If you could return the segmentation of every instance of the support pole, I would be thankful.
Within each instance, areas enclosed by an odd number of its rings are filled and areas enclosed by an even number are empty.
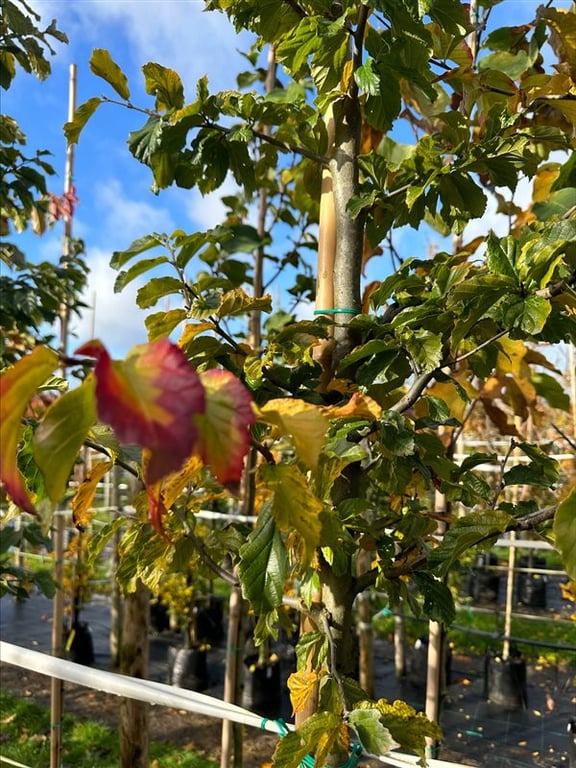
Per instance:
[[[510,656],[510,640],[512,624],[513,599],[514,585],[515,565],[516,549],[515,545],[516,539],[516,531],[510,532],[510,542],[506,594],[505,617],[503,651],[502,657],[505,662]]]
[[[63,621],[64,615],[64,595],[62,587],[63,573],[64,539],[65,520],[63,512],[56,512],[54,518],[54,577],[57,587],[53,600],[52,633],[52,656],[62,657],[64,653]],[[62,744],[63,685],[63,681],[56,678],[51,678],[51,722],[50,745],[50,768],[60,768]]]
[[[243,600],[240,587],[234,586],[230,594],[224,688],[224,701],[228,703],[237,704],[239,697],[239,686],[242,658],[242,651],[240,642],[242,619]],[[234,757],[234,764],[241,763],[241,737],[239,740],[238,734],[242,734],[241,726],[229,720],[223,720],[222,729],[221,752],[221,768],[229,768],[232,753]]]

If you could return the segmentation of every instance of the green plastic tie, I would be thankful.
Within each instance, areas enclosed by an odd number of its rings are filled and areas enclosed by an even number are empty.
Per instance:
[[[263,718],[260,725],[260,730],[265,730],[267,722],[273,722],[278,728],[280,737],[287,735],[289,731],[284,720],[282,719],[278,719],[272,720],[268,718]]]
[[[360,314],[358,310],[350,308],[329,308],[323,309],[314,310],[314,315],[331,314],[351,314],[355,315]]]
[[[363,754],[363,750],[360,744],[357,743],[352,745],[351,753],[346,762],[339,768],[355,768],[358,764]]]

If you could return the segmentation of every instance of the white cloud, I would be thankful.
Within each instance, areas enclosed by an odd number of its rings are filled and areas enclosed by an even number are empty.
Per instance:
[[[236,49],[247,50],[253,38],[249,34],[238,35],[223,13],[203,11],[204,3],[197,0],[131,0],[113,1],[83,0],[73,3],[68,0],[52,0],[37,4],[45,19],[56,17],[61,28],[65,30],[70,38],[72,47],[80,40],[94,47],[108,48],[114,57],[129,55],[131,65],[138,67],[151,60],[174,69],[179,73],[189,92],[186,97],[191,100],[195,94],[190,90],[199,78],[207,74],[213,89],[231,87],[241,59]]]
[[[160,198],[154,198],[152,203],[142,199],[131,199],[119,179],[112,177],[98,184],[94,191],[94,196],[98,225],[97,231],[91,233],[93,239],[117,249],[125,248],[135,239],[152,232],[171,232],[174,228],[174,220],[169,210],[160,204]]]
[[[90,270],[87,289],[83,297],[84,302],[89,305],[80,319],[74,317],[71,321],[71,337],[68,348],[72,351],[82,343],[93,338],[98,338],[106,345],[113,357],[124,357],[128,350],[136,344],[145,342],[147,338],[145,324],[146,313],[138,308],[136,302],[137,283],[132,284],[116,295],[113,289],[116,274],[109,265],[111,252],[101,249],[90,249],[87,259]]]

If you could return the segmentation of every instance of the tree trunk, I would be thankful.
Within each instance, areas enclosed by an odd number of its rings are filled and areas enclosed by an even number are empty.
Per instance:
[[[320,570],[320,579],[322,586],[322,597],[325,608],[329,634],[331,656],[329,664],[331,672],[337,680],[342,676],[357,678],[357,668],[358,652],[353,623],[354,581],[349,568],[341,575],[337,575],[329,564],[323,559]],[[329,756],[326,766],[341,766],[345,764],[349,757],[348,753],[337,749]],[[345,709],[347,702],[343,702]]]
[[[370,698],[374,698],[374,636],[370,592],[366,590],[358,596],[357,606],[358,610],[359,667],[359,681],[361,686]],[[362,549],[358,558],[358,576],[370,570],[371,563],[370,552]]]
[[[122,674],[146,680],[148,673],[148,650],[149,606],[150,594],[148,589],[139,581],[135,592],[127,595],[124,603],[122,641],[120,657],[120,670]],[[120,701],[120,768],[148,768],[149,736],[149,704],[122,697]]]

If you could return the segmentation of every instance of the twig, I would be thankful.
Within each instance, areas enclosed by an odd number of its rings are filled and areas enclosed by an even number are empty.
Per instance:
[[[342,681],[337,669],[336,654],[336,647],[332,634],[330,613],[324,608],[320,615],[323,630],[327,638],[330,652],[330,672],[337,684],[342,701],[343,717],[345,718],[349,715],[346,704],[345,691]]]
[[[576,442],[575,442],[560,428],[556,425],[552,425],[555,431],[575,450],[576,450]]]
[[[87,447],[112,459],[113,463],[126,471],[134,477],[140,480],[140,475],[137,469],[135,468],[127,462],[117,457],[115,458],[111,457],[109,451],[103,446],[89,439],[85,439],[83,444]]]

